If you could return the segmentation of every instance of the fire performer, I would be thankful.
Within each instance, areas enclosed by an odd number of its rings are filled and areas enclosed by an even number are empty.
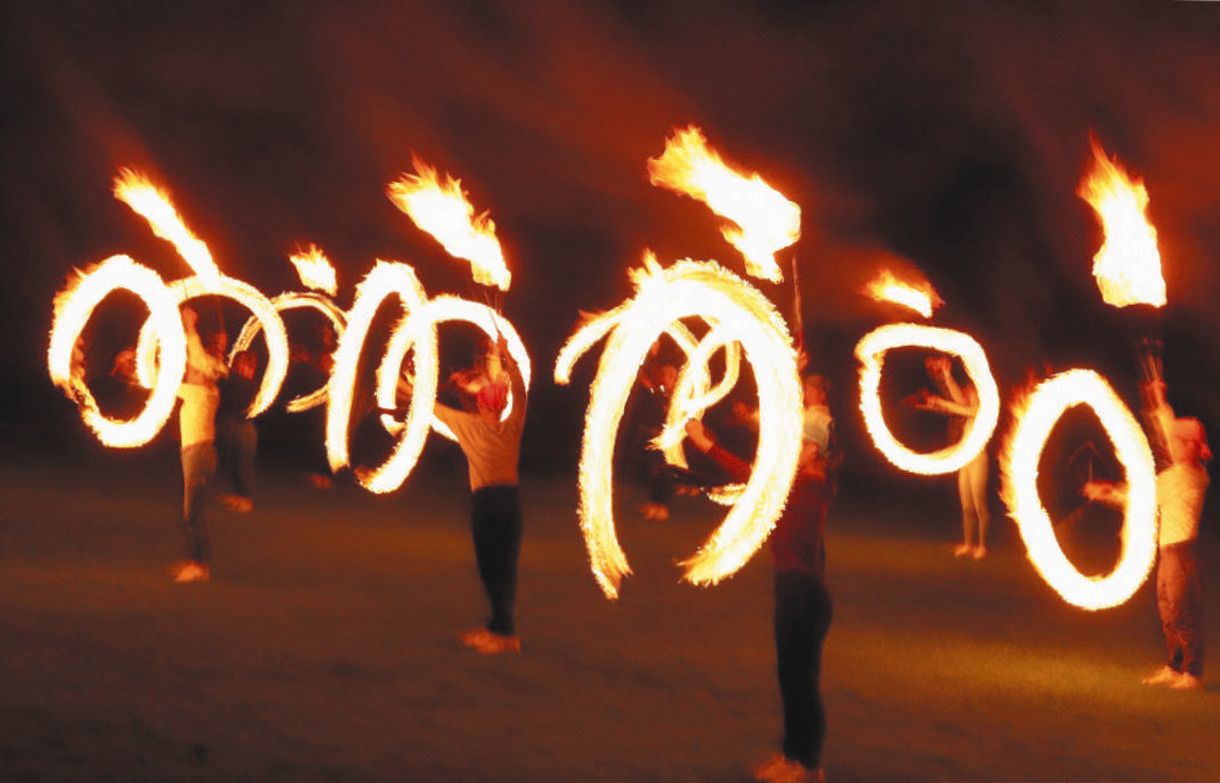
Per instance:
[[[243,350],[234,357],[231,372],[220,383],[220,397],[216,420],[217,438],[221,454],[221,462],[230,479],[233,492],[221,498],[226,506],[235,511],[246,513],[252,511],[258,433],[254,422],[245,415],[260,386],[255,379],[257,367],[257,356],[252,350]]]
[[[833,602],[825,584],[825,555],[823,537],[828,506],[836,492],[839,455],[828,416],[805,432],[815,439],[804,438],[797,474],[770,541],[774,569],[774,625],[778,676],[783,708],[783,748],[754,769],[755,780],[783,783],[824,779],[820,764],[826,733],[825,712],[820,689],[821,658],[832,617]],[[718,444],[700,420],[691,420],[686,427],[690,442],[726,469],[734,480],[745,481],[749,478],[750,465]],[[805,382],[806,407],[827,411],[824,380],[810,375]]]
[[[210,549],[203,514],[203,508],[207,487],[216,469],[217,457],[215,446],[215,419],[220,396],[216,380],[228,371],[223,362],[206,350],[197,330],[198,315],[192,308],[184,306],[181,310],[182,322],[187,339],[187,364],[178,395],[182,401],[179,412],[180,436],[184,494],[181,521],[187,544],[187,561],[171,569],[176,582],[208,581],[210,575],[209,565]]]
[[[958,487],[962,513],[963,541],[952,550],[955,557],[969,556],[978,561],[987,555],[986,541],[989,523],[989,510],[987,496],[989,458],[985,447],[973,459],[957,471]],[[926,359],[926,368],[941,395],[924,390],[909,399],[914,408],[950,415],[949,438],[951,442],[960,439],[969,421],[977,415],[980,406],[978,392],[968,379],[964,387],[958,384],[952,372],[950,358],[943,354]]]
[[[647,487],[648,499],[640,508],[641,515],[647,520],[666,521],[670,515],[670,508],[675,490],[673,470],[666,462],[663,452],[651,446],[651,442],[662,430],[678,376],[677,367],[661,357],[661,341],[659,338],[650,349],[648,358],[637,376],[641,392],[633,448],[640,460],[640,473]]]
[[[462,643],[482,654],[520,652],[521,644],[515,625],[515,604],[519,557],[523,526],[518,485],[518,469],[520,442],[526,413],[527,391],[520,371],[512,360],[502,335],[488,346],[482,366],[455,373],[451,381],[476,401],[476,411],[459,410],[437,402],[434,407],[435,416],[451,429],[467,460],[471,490],[471,518],[472,536],[478,571],[492,612],[486,626],[461,635]],[[400,394],[410,394],[411,385],[404,377],[399,386]],[[510,413],[502,418],[511,391]]]
[[[1197,564],[1198,527],[1209,478],[1205,463],[1212,458],[1203,425],[1195,418],[1177,418],[1166,399],[1166,386],[1162,380],[1151,380],[1144,385],[1143,393],[1154,402],[1154,421],[1169,452],[1169,466],[1157,473],[1156,498],[1159,521],[1157,579],[1157,603],[1167,647],[1166,663],[1159,669],[1141,681],[1145,684],[1166,685],[1174,689],[1197,690],[1203,687],[1204,640],[1203,596]],[[1091,480],[1082,489],[1088,499],[1119,505],[1126,501],[1125,485]]]

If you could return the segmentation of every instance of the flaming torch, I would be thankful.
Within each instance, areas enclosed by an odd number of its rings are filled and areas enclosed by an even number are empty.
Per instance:
[[[717,152],[709,148],[700,128],[691,126],[669,138],[662,156],[647,160],[651,183],[703,201],[717,214],[734,222],[740,228],[724,227],[721,234],[744,255],[748,274],[776,283],[782,281],[782,274],[774,256],[776,252],[795,243],[800,237],[800,208],[765,182],[758,174],[744,175],[726,165]]]
[[[884,268],[864,287],[864,293],[871,298],[880,301],[898,304],[919,314],[925,318],[931,318],[935,310],[945,303],[927,281],[917,284],[904,282],[894,275],[888,268]]]
[[[450,255],[470,261],[475,282],[507,291],[512,277],[495,234],[495,225],[486,212],[476,216],[473,205],[468,201],[459,181],[446,174],[443,183],[436,170],[416,157],[413,162],[417,175],[405,174],[387,187],[387,195],[394,204],[411,218],[419,228],[436,238]]]
[[[1104,236],[1103,244],[1094,257],[1093,271],[1104,301],[1115,308],[1131,308],[1138,313],[1137,321],[1142,322],[1142,333],[1134,345],[1137,363],[1144,386],[1162,378],[1162,346],[1159,327],[1159,314],[1167,299],[1155,229],[1146,215],[1149,198],[1142,180],[1132,178],[1115,159],[1109,158],[1094,137],[1091,141],[1093,167],[1078,186],[1077,194],[1092,206],[1101,220]],[[1151,407],[1150,401],[1144,400],[1145,407]],[[1163,444],[1156,450],[1163,453]]]

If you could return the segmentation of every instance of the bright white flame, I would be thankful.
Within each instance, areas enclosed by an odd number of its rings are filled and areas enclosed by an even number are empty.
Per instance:
[[[1002,494],[1025,542],[1031,562],[1046,581],[1071,604],[1092,610],[1114,607],[1128,600],[1145,580],[1155,560],[1157,536],[1154,459],[1146,438],[1134,416],[1104,378],[1089,370],[1077,369],[1051,377],[1037,386],[1023,408],[1015,406],[1016,424],[1001,459],[1003,482]],[[1055,537],[1054,526],[1042,504],[1037,485],[1041,454],[1054,425],[1069,407],[1085,404],[1094,410],[1111,440],[1125,470],[1128,493],[1121,539],[1121,555],[1112,573],[1101,577],[1086,577],[1066,558]]]
[[[1116,160],[1110,160],[1095,140],[1092,144],[1094,167],[1078,187],[1078,195],[1092,206],[1102,221],[1104,236],[1103,245],[1094,257],[1093,273],[1096,278],[1104,300],[1109,304],[1118,307],[1141,303],[1159,307],[1166,303],[1166,288],[1161,269],[1161,260],[1156,240],[1156,231],[1147,218],[1148,194],[1141,180],[1132,180]]]
[[[878,276],[868,283],[864,290],[865,294],[878,301],[885,301],[901,305],[918,313],[926,318],[931,318],[935,309],[944,303],[927,282],[919,286],[906,283],[900,280],[888,269],[882,269]]]
[[[997,423],[1000,406],[998,389],[983,349],[974,338],[960,331],[915,324],[895,323],[882,326],[865,335],[856,346],[855,355],[861,363],[860,375],[861,407],[866,427],[876,446],[894,465],[909,472],[927,475],[936,475],[954,472],[969,462],[985,447]],[[880,399],[880,385],[884,356],[890,350],[899,347],[921,347],[959,356],[978,394],[979,404],[976,414],[967,421],[965,431],[960,441],[936,452],[920,453],[912,451],[896,439],[885,422]]]
[[[127,204],[138,214],[145,218],[155,235],[172,243],[180,255],[200,277],[213,282],[221,275],[207,246],[190,231],[180,217],[167,195],[157,188],[142,174],[129,169],[122,169],[115,181],[115,194],[117,198]]]
[[[510,356],[520,372],[525,390],[529,389],[532,372],[530,359],[524,343],[510,322],[486,305],[447,295],[440,295],[404,316],[392,334],[378,370],[376,392],[379,405],[385,408],[396,408],[396,390],[402,364],[416,337],[431,326],[457,321],[468,323],[480,329],[492,341],[503,335]],[[447,438],[456,441],[456,437],[442,420],[433,415],[431,424],[432,429]],[[411,404],[413,409],[417,404],[433,411],[435,399],[423,399],[413,390]],[[515,399],[510,388],[508,401],[501,415],[501,421],[506,420],[520,401]],[[402,428],[390,415],[382,415],[383,426],[394,435]]]
[[[336,295],[338,287],[336,273],[333,266],[320,248],[311,244],[307,249],[290,255],[290,260],[293,264],[303,285],[310,289],[324,292],[332,297]]]
[[[344,314],[329,297],[306,292],[288,292],[271,299],[271,305],[277,315],[287,310],[303,308],[316,310],[326,317],[334,329],[336,336],[341,336],[345,325]],[[324,385],[308,393],[300,395],[287,402],[285,406],[286,410],[293,413],[305,411],[325,403],[327,398],[327,387]],[[262,320],[253,316],[247,320],[234,343],[229,356],[230,364],[236,354],[249,348],[253,340],[262,330]]]
[[[561,351],[554,370],[556,383],[567,384],[574,360],[599,338],[610,333],[590,393],[580,465],[580,517],[593,572],[607,597],[617,598],[619,583],[631,571],[615,534],[612,501],[612,459],[618,427],[638,370],[655,340],[683,317],[701,317],[723,328],[716,339],[740,341],[755,373],[759,395],[760,437],[749,482],[722,524],[693,557],[684,562],[686,580],[699,585],[711,585],[735,573],[763,543],[781,513],[796,470],[800,447],[802,391],[787,327],[770,302],[750,284],[712,262],[682,261],[663,271],[650,262],[632,276],[638,291],[631,301],[590,321],[575,332]]]
[[[373,319],[382,302],[391,295],[399,296],[404,311],[408,314],[426,304],[425,293],[412,268],[404,264],[377,260],[375,266],[357,287],[355,300],[348,314],[347,323],[334,354],[332,373],[327,389],[326,445],[331,470],[338,471],[350,463],[348,433],[359,359]],[[357,476],[360,483],[372,492],[383,493],[397,489],[416,463],[424,445],[432,415],[431,406],[411,405],[404,431],[391,455],[379,466]],[[434,326],[429,324],[410,334],[409,342],[415,353],[415,387],[418,399],[431,400],[436,396],[438,369],[437,339]]]
[[[245,415],[252,418],[268,409],[278,394],[288,371],[289,350],[286,330],[272,302],[256,289],[245,282],[221,274],[214,281],[197,276],[173,282],[168,286],[177,306],[201,296],[214,295],[234,300],[249,310],[265,331],[268,354],[267,366],[259,389]],[[158,379],[157,356],[162,334],[150,319],[141,326],[137,346],[137,376],[142,386],[149,387]]]
[[[50,337],[48,367],[53,382],[62,387],[80,405],[82,417],[104,445],[112,447],[137,447],[150,441],[161,429],[172,413],[179,384],[186,367],[186,339],[179,313],[177,299],[155,272],[125,256],[117,255],[105,260],[77,279],[56,297],[56,313]],[[148,319],[161,339],[161,360],[164,370],[139,415],[128,421],[110,419],[103,414],[82,378],[72,376],[72,353],[93,311],[104,298],[118,289],[131,291],[145,302],[151,312]]]
[[[405,174],[387,187],[387,194],[391,201],[410,217],[420,229],[435,237],[450,255],[470,261],[475,282],[505,290],[509,288],[511,276],[495,233],[495,225],[485,212],[477,217],[458,180],[446,174],[443,184],[436,169],[415,158],[413,164],[418,173],[414,175]]]
[[[744,175],[727,166],[716,151],[710,149],[700,129],[691,125],[668,139],[662,156],[648,160],[650,182],[704,202],[717,214],[734,222],[740,229],[724,227],[721,234],[745,256],[747,273],[776,283],[783,279],[773,253],[795,243],[800,237],[800,208],[766,183],[758,174]]]

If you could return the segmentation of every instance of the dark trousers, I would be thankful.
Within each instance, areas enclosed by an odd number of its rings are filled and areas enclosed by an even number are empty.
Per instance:
[[[181,523],[186,539],[188,560],[206,564],[210,555],[210,547],[203,516],[203,507],[208,489],[208,485],[215,471],[217,462],[216,450],[212,442],[192,444],[181,451],[184,487]]]
[[[1195,542],[1187,541],[1162,547],[1159,551],[1160,558],[1157,569],[1157,603],[1167,647],[1167,665],[1175,670],[1202,677],[1205,645],[1201,584],[1197,568]]]
[[[826,731],[825,713],[820,690],[820,675],[823,646],[831,623],[832,601],[823,583],[815,576],[797,571],[782,571],[775,574],[775,610],[774,621],[779,685],[782,699],[784,734],[782,748],[784,755],[812,769],[820,766]]]
[[[253,497],[258,436],[254,423],[242,415],[234,416],[218,416],[216,424],[218,439],[224,467],[230,479],[234,494],[240,497],[249,499]]]
[[[486,627],[494,633],[511,636],[516,634],[514,617],[518,564],[523,525],[517,485],[497,485],[476,489],[472,495],[472,535],[478,571],[493,614]]]

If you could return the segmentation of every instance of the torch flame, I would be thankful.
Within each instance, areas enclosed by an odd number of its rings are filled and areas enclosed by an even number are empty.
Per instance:
[[[936,308],[942,306],[943,302],[929,283],[914,285],[899,280],[887,267],[865,286],[864,293],[877,301],[891,302],[908,308],[927,318],[931,318]]]
[[[1028,398],[1013,405],[1015,425],[1003,448],[1000,460],[1002,476],[1002,496],[1026,544],[1030,561],[1043,577],[1069,603],[1090,610],[1109,608],[1127,601],[1147,577],[1155,558],[1157,533],[1155,487],[1155,467],[1151,450],[1137,420],[1103,377],[1089,370],[1078,369],[1059,374],[1041,383]],[[1112,573],[1099,578],[1082,575],[1063,553],[1055,536],[1054,526],[1038,494],[1038,469],[1043,449],[1056,422],[1069,407],[1085,403],[1094,410],[1113,443],[1117,455],[1126,472],[1127,496],[1121,540],[1121,556]]]
[[[736,223],[740,228],[724,227],[721,234],[745,256],[747,273],[776,283],[783,279],[773,253],[796,242],[800,235],[800,208],[766,183],[758,174],[743,175],[726,165],[715,151],[709,148],[701,130],[693,125],[669,138],[662,156],[648,160],[650,182],[704,202],[717,214]]]
[[[1134,304],[1146,304],[1161,308],[1166,302],[1166,290],[1156,238],[1156,231],[1147,218],[1148,194],[1141,180],[1131,178],[1115,159],[1108,158],[1097,142],[1092,140],[1094,167],[1079,186],[1077,194],[1094,208],[1101,220],[1104,233],[1103,245],[1094,257],[1093,271],[1105,302],[1119,308]]]
[[[151,183],[143,174],[129,169],[121,169],[115,180],[115,196],[147,220],[155,235],[172,243],[180,255],[200,277],[209,282],[214,282],[221,276],[207,246],[190,231],[179,216],[168,196]]]
[[[337,292],[337,280],[334,268],[322,250],[312,243],[308,248],[291,255],[290,260],[296,268],[301,281],[307,288],[324,292],[333,297]]]
[[[485,213],[475,216],[474,207],[467,199],[459,181],[446,174],[445,183],[441,183],[437,170],[415,157],[412,163],[418,173],[414,175],[405,174],[387,187],[387,195],[398,208],[407,214],[418,227],[438,240],[450,255],[470,261],[474,279],[482,285],[495,286],[504,292],[509,288],[511,276],[495,233],[495,226]]]

